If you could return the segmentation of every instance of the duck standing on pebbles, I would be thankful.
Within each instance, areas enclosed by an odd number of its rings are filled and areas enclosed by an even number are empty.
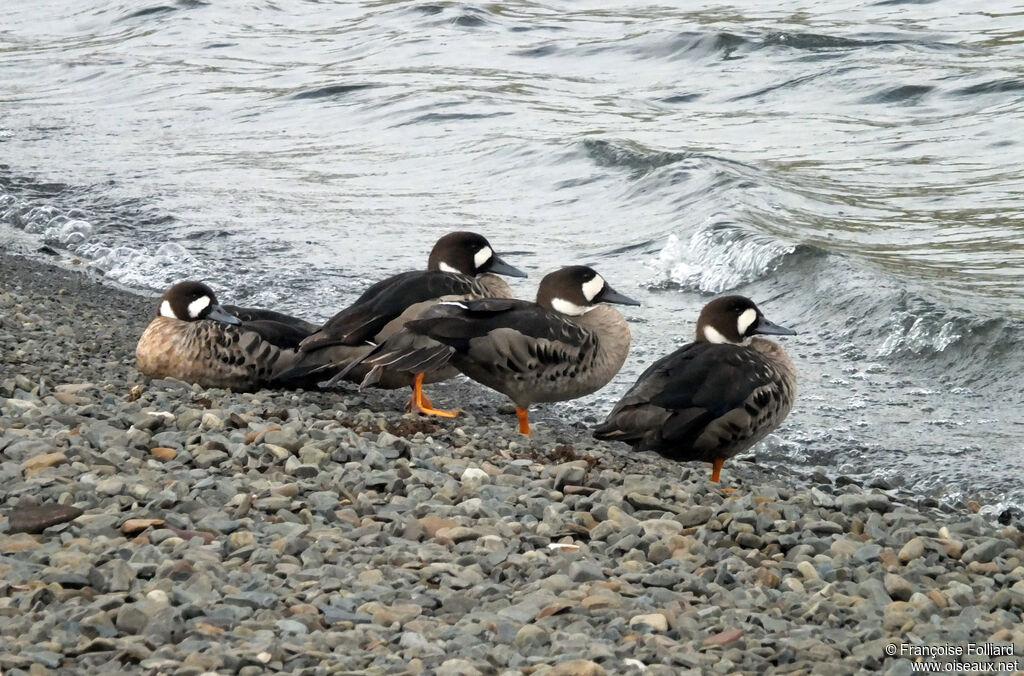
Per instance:
[[[511,298],[513,294],[507,283],[498,276],[527,277],[525,273],[503,261],[495,252],[486,238],[473,232],[453,232],[439,238],[429,255],[427,270],[400,273],[372,285],[350,306],[337,314],[301,343],[299,365],[286,378],[317,376],[332,385],[344,378],[358,383],[366,378],[370,368],[355,368],[362,357],[426,309],[443,299]],[[393,370],[373,383],[378,387],[389,389],[411,386],[414,390],[409,407],[419,412],[450,416],[456,412],[435,409],[422,393],[422,383],[438,382],[457,375],[455,369],[439,369]]]
[[[620,370],[630,347],[630,333],[623,315],[604,303],[636,305],[640,303],[613,290],[597,272],[586,266],[570,266],[546,275],[540,283],[535,302],[512,299],[488,299],[442,302],[429,309],[367,355],[361,362],[376,370],[438,370],[451,365],[470,378],[507,395],[516,404],[520,433],[529,435],[528,407],[531,403],[561,401],[583,396],[601,388]],[[423,346],[422,338],[429,338],[432,346]]]
[[[652,450],[669,459],[682,461],[697,460],[713,463],[712,482],[718,482],[723,461],[745,451],[778,427],[789,413],[796,395],[795,369],[780,345],[756,335],[796,335],[796,331],[771,323],[752,301],[743,296],[733,295],[714,299],[704,307],[698,319],[695,341],[658,360],[645,371],[593,433],[597,439],[624,441],[638,450]]]
[[[274,383],[279,375],[292,367],[299,342],[317,329],[315,325],[274,311],[219,305],[213,291],[206,285],[197,281],[185,281],[173,285],[160,298],[157,317],[148,325],[137,345],[136,356],[140,372],[152,378],[174,378],[206,387],[228,388],[238,391],[249,391]]]

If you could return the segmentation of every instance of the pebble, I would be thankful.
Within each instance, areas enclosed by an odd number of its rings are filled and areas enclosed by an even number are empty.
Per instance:
[[[797,564],[797,568],[805,580],[817,580],[820,576],[812,563],[808,561],[802,561]]]
[[[45,469],[61,464],[67,461],[67,456],[62,452],[51,452],[42,454],[29,459],[22,463],[22,468],[25,478],[31,477],[41,472]]]
[[[569,565],[568,574],[573,582],[585,582],[604,579],[605,575],[599,566],[592,562],[588,561],[575,561]]]
[[[471,382],[438,383],[438,399],[469,402],[457,420],[434,420],[401,412],[406,392],[265,390],[246,394],[145,379],[134,369],[134,342],[153,313],[153,302],[75,280],[57,268],[40,275],[5,257],[0,292],[34,308],[32,322],[13,325],[0,317],[0,352],[11,354],[31,343],[49,349],[53,363],[18,361],[0,380],[0,634],[5,638],[0,671],[20,674],[65,670],[170,673],[268,673],[541,674],[813,673],[825,663],[844,673],[884,672],[899,661],[885,659],[883,646],[895,636],[927,642],[1021,641],[1016,619],[1024,609],[1024,554],[1020,532],[989,521],[981,504],[977,513],[908,503],[900,492],[817,476],[813,487],[750,463],[735,463],[738,491],[726,495],[708,482],[706,470],[594,441],[587,430],[553,422],[522,439]],[[58,347],[46,322],[58,322],[73,329]],[[57,285],[78,289],[75,303],[58,302]]]
[[[607,673],[606,669],[596,662],[584,659],[576,659],[558,663],[549,670],[545,672],[546,676],[605,676]]]
[[[892,599],[902,601],[909,601],[914,592],[913,586],[901,576],[887,572],[884,577],[884,584],[885,590]]]
[[[42,505],[19,505],[8,514],[9,521],[8,532],[13,533],[41,533],[48,527],[71,521],[77,518],[83,514],[83,510],[77,507],[53,503]]]
[[[986,563],[991,561],[996,557],[1011,547],[1011,543],[1007,540],[992,538],[987,538],[982,541],[972,546],[962,553],[961,561],[968,564],[974,562]]]
[[[918,536],[907,542],[900,550],[898,556],[901,561],[908,562],[921,557],[925,550],[925,542],[923,538]]]
[[[646,614],[636,615],[630,618],[629,622],[629,626],[633,628],[644,625],[648,626],[655,632],[664,632],[668,630],[668,619],[664,614],[659,613]]]

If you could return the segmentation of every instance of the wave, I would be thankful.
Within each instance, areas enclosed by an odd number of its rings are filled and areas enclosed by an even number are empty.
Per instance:
[[[768,275],[779,266],[786,257],[796,251],[796,245],[783,243],[729,224],[716,223],[698,230],[684,240],[675,234],[669,235],[667,242],[651,265],[655,270],[655,278],[648,284],[652,288],[676,288],[714,294],[737,288]]]
[[[120,239],[117,224],[99,224],[84,211],[77,208],[66,208],[52,204],[40,204],[30,196],[24,197],[4,190],[0,195],[0,222],[37,238],[48,247],[66,252],[84,260],[88,268],[126,286],[142,289],[159,289],[171,282],[187,277],[195,259],[184,246],[173,242],[154,243],[152,247],[135,247],[116,244]],[[112,235],[109,239],[101,235],[106,233]]]

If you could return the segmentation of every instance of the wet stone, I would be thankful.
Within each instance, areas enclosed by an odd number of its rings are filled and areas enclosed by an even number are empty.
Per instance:
[[[223,600],[224,603],[241,607],[255,609],[273,607],[277,601],[277,596],[269,592],[259,592],[252,591],[235,594],[230,594],[225,596]]]
[[[844,532],[844,528],[840,525],[832,521],[822,520],[815,520],[805,523],[804,528],[816,534],[836,534]]]
[[[600,567],[592,562],[586,561],[575,561],[569,566],[568,573],[569,577],[575,582],[584,582],[596,580],[601,580],[606,577]]]
[[[860,547],[854,555],[853,559],[858,562],[867,563],[879,560],[883,549],[879,544],[870,543]]]
[[[71,521],[84,514],[82,509],[72,506],[57,504],[46,504],[37,506],[19,506],[13,509],[8,515],[9,523],[9,533],[41,533],[48,527]]]
[[[973,562],[988,563],[1001,554],[1006,550],[1010,548],[1011,544],[1008,540],[989,538],[970,547],[964,552],[960,558],[964,563],[969,564]]]
[[[118,630],[130,634],[140,634],[150,620],[148,616],[133,604],[126,604],[120,608],[117,612],[115,624]]]
[[[680,512],[677,518],[680,523],[685,527],[695,526],[706,523],[710,519],[713,514],[713,510],[709,507],[702,505],[687,508]]]
[[[128,446],[128,438],[127,434],[124,430],[118,429],[106,423],[97,422],[86,426],[83,435],[93,447],[101,451],[112,447],[119,448],[123,448]]]

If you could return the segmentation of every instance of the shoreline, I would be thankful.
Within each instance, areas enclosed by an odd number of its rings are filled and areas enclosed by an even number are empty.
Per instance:
[[[0,350],[4,355],[0,392],[0,671],[25,674],[32,665],[100,672],[114,664],[122,671],[355,673],[518,674],[678,673],[685,670],[809,673],[825,660],[839,673],[882,670],[910,672],[909,657],[886,655],[886,645],[1013,644],[1024,668],[1024,631],[1009,622],[1024,609],[1024,541],[1019,520],[1009,526],[898,493],[821,477],[814,486],[743,461],[727,464],[723,483],[740,489],[725,495],[709,484],[709,465],[679,464],[592,439],[586,426],[540,421],[530,439],[517,435],[512,416],[496,414],[504,399],[464,381],[430,387],[431,397],[466,412],[450,422],[402,414],[403,393],[270,391],[242,394],[144,378],[135,368],[134,345],[153,313],[153,300],[102,284],[83,273],[0,251]],[[68,505],[83,513],[35,534],[10,532],[32,505]],[[1003,662],[1014,657],[971,654],[971,661]]]

